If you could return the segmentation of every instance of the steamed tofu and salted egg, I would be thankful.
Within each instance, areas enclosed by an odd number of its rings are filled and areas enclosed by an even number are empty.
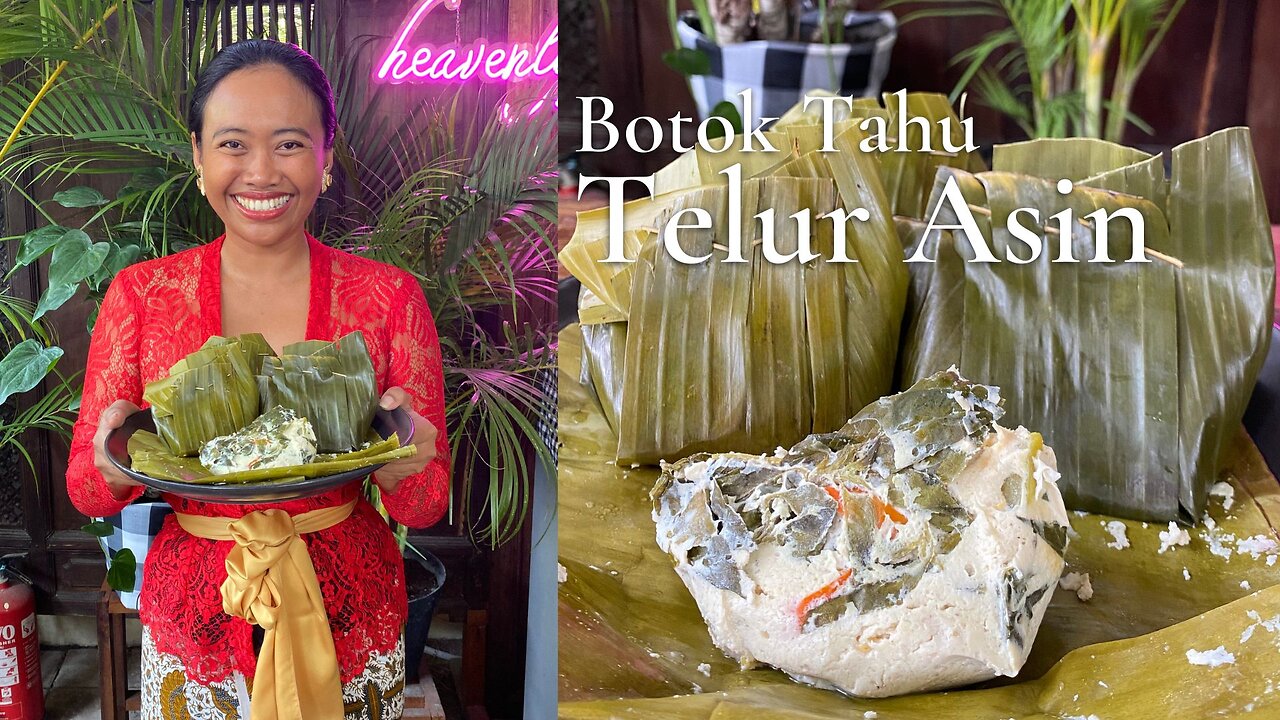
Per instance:
[[[1061,574],[1069,521],[1058,489],[1055,456],[1037,433],[996,425],[1002,413],[999,389],[966,381],[952,368],[869,405],[836,432],[812,435],[771,457],[733,453],[699,454],[665,466],[652,495],[659,546],[672,556],[677,571],[694,598],[717,647],[748,669],[761,663],[778,668],[799,681],[857,696],[877,697],[956,686],[1020,671]]]

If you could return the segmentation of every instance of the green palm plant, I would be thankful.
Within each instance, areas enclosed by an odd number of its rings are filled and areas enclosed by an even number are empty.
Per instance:
[[[0,186],[26,197],[47,224],[23,236],[2,238],[19,244],[11,274],[49,254],[48,286],[34,306],[6,292],[0,295],[6,353],[0,364],[0,402],[45,383],[46,392],[22,411],[6,415],[0,426],[0,446],[16,447],[34,471],[34,462],[20,440],[26,431],[35,429],[68,435],[80,400],[77,376],[65,377],[56,366],[63,353],[43,317],[66,302],[83,286],[96,301],[116,271],[139,258],[161,254],[185,241],[191,243],[214,218],[194,204],[174,202],[190,183],[190,150],[180,129],[181,103],[173,84],[175,71],[187,72],[185,64],[172,62],[180,44],[168,41],[160,17],[146,37],[131,3],[0,0],[0,66],[16,67],[0,88]],[[62,188],[51,202],[89,215],[79,227],[62,227],[34,197],[32,189],[44,183]],[[127,173],[130,179],[115,198],[107,199],[94,189],[73,184],[75,179],[103,173]],[[103,43],[108,26],[120,42]],[[163,50],[152,54],[144,50],[151,42]]]
[[[1151,129],[1129,111],[1135,84],[1186,0],[935,0],[928,7],[905,14],[900,20],[903,25],[920,18],[985,16],[1003,19],[1007,25],[987,33],[979,42],[956,55],[951,63],[964,67],[951,99],[972,86],[981,101],[1015,121],[1029,137],[1063,137],[1074,134],[1119,142],[1128,123],[1151,133]],[[881,7],[899,6],[908,0],[887,0]],[[1106,93],[1110,71],[1110,92]]]
[[[551,319],[528,321],[529,310],[554,298],[551,231],[555,221],[554,114],[518,114],[520,122],[509,122],[485,89],[466,85],[393,112],[389,89],[366,84],[371,40],[339,57],[331,32],[317,26],[310,36],[324,41],[303,44],[329,72],[337,97],[340,133],[335,146],[336,185],[318,203],[311,231],[325,243],[399,265],[419,278],[435,317],[445,366],[448,431],[459,467],[462,521],[474,541],[497,545],[518,532],[527,510],[532,472],[527,449],[545,461],[550,454],[526,416],[544,400],[532,377],[552,364]],[[95,0],[0,0],[0,63],[17,62],[23,68],[0,89],[0,128],[10,136],[0,154],[0,186],[22,194],[40,210],[48,225],[16,238],[20,268],[50,253],[49,286],[33,313],[37,318],[61,305],[80,287],[96,302],[117,270],[136,260],[160,256],[209,240],[220,231],[219,221],[196,191],[185,114],[185,92],[215,50],[215,29],[207,24],[208,13],[166,17],[162,5]],[[52,201],[88,216],[77,228],[58,225],[27,189],[40,184],[61,188]],[[129,178],[113,199],[76,183],[98,173]]]

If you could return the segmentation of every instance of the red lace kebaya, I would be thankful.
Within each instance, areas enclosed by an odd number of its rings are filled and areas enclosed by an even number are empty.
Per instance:
[[[74,428],[67,480],[68,493],[75,507],[88,516],[112,516],[143,492],[139,487],[125,500],[116,500],[94,465],[92,441],[102,410],[118,399],[141,405],[144,384],[167,375],[170,366],[221,332],[220,254],[223,238],[207,245],[126,268],[113,281],[104,299],[91,341],[80,414]],[[392,519],[413,527],[431,526],[445,514],[448,494],[448,442],[444,429],[443,381],[439,345],[431,314],[415,278],[396,268],[329,248],[308,235],[310,258],[310,293],[306,340],[334,340],[353,330],[363,331],[377,377],[379,393],[398,385],[414,397],[414,409],[439,429],[435,458],[421,473],[405,478],[393,493],[382,495]],[[139,612],[158,649],[183,659],[188,678],[204,684],[225,680],[234,670],[253,678],[256,664],[250,624],[223,612],[219,588],[226,575],[224,564],[232,543],[199,539],[188,534],[169,516],[147,556]],[[325,530],[304,535],[320,583],[344,683],[362,672],[369,653],[395,650],[407,612],[402,559],[389,528],[373,507],[362,499],[348,520]],[[272,504],[237,505],[202,502],[164,495],[178,513],[238,518],[252,511],[278,508],[293,514],[344,504],[360,495],[360,484],[351,484],[316,497]]]

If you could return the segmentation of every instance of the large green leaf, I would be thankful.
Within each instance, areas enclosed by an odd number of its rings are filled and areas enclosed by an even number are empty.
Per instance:
[[[106,579],[110,587],[119,592],[132,592],[135,588],[137,576],[137,562],[132,550],[128,548],[123,548],[114,554],[111,559]]]
[[[678,48],[662,53],[662,60],[666,65],[682,75],[687,76],[704,75],[710,72],[710,60],[706,53],[697,49],[685,48]]]
[[[50,285],[42,294],[32,316],[33,320],[39,320],[45,315],[59,308],[75,295],[79,286],[74,283],[61,283]]]
[[[110,252],[111,244],[104,242],[93,243],[87,234],[79,230],[70,230],[60,239],[54,249],[49,267],[49,286],[76,284],[98,271]]]
[[[23,236],[16,259],[15,269],[28,265],[54,248],[72,230],[59,226],[51,225],[41,227],[31,231]]]
[[[104,281],[108,281],[116,275],[121,270],[137,261],[142,253],[142,249],[134,245],[117,245],[109,242],[109,251],[100,268],[93,276],[92,285],[97,289]]]
[[[114,534],[114,526],[105,521],[97,520],[82,526],[81,530],[95,537],[109,537]]]
[[[101,206],[108,202],[107,198],[95,188],[80,186],[57,192],[53,197],[53,201],[67,208],[80,208]]]
[[[13,395],[28,391],[36,387],[52,369],[64,352],[58,347],[45,347],[37,340],[33,338],[21,342],[8,352],[0,362],[0,405]]]

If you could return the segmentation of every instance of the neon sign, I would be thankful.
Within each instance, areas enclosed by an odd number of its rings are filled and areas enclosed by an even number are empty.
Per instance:
[[[432,8],[440,6],[457,12],[461,0],[420,0],[401,25],[391,45],[382,57],[374,76],[376,81],[388,83],[463,82],[475,79],[485,82],[517,82],[558,77],[558,24],[551,23],[535,43],[513,43],[491,42],[482,38],[465,45],[458,43],[436,46],[425,44],[410,49],[406,43]]]

